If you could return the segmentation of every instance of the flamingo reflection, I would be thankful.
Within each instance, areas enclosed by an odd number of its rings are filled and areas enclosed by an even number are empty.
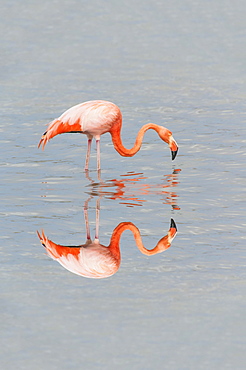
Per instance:
[[[120,204],[126,205],[127,207],[142,206],[145,201],[144,197],[149,194],[154,195],[161,195],[163,204],[167,204],[171,205],[173,209],[178,210],[180,209],[177,203],[177,193],[170,190],[179,184],[178,177],[180,169],[174,169],[172,173],[164,176],[162,183],[149,183],[148,178],[141,172],[127,172],[126,174],[120,175],[120,179],[112,179],[104,181],[100,178],[98,182],[96,182],[89,176],[89,172],[87,172],[86,176],[90,183],[87,187],[90,187],[89,195],[103,197],[107,199],[118,200]]]
[[[148,256],[163,252],[169,248],[177,232],[177,228],[173,219],[171,219],[170,227],[167,235],[161,238],[153,249],[146,249],[143,244],[139,229],[132,222],[121,222],[114,229],[108,247],[99,243],[99,218],[100,200],[97,198],[96,215],[96,226],[95,237],[93,241],[91,240],[88,216],[88,200],[85,202],[84,211],[86,230],[86,243],[78,246],[65,246],[57,244],[48,239],[44,232],[41,233],[37,232],[41,242],[46,249],[47,253],[50,257],[58,262],[65,268],[71,272],[84,277],[91,278],[106,278],[116,273],[119,269],[121,260],[120,247],[120,240],[122,233],[126,230],[130,230],[133,234],[137,246],[140,252]]]

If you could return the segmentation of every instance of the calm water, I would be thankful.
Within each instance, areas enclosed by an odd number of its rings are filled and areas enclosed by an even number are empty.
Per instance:
[[[32,1],[1,1],[1,163],[1,369],[175,369],[245,369],[246,320],[245,247],[245,120],[246,76],[245,21],[246,5],[244,0],[199,2],[194,0],[154,1],[59,1],[54,0]],[[125,146],[130,148],[140,127],[150,121],[170,128],[180,147],[178,156],[172,163],[168,147],[162,143],[154,132],[147,132],[141,151],[134,158],[123,158],[115,152],[108,134],[102,136],[102,181],[97,181],[95,147],[92,152],[90,179],[83,172],[87,138],[78,134],[62,135],[52,139],[43,152],[36,147],[46,124],[72,105],[91,99],[103,99],[115,102],[122,109],[124,120],[122,135]],[[178,233],[170,248],[161,254],[148,257],[140,253],[130,231],[123,232],[120,243],[122,259],[118,273],[106,279],[89,279],[71,273],[46,255],[35,231],[42,229],[53,242],[63,245],[79,245],[85,242],[86,234],[83,216],[84,202],[90,198],[88,209],[91,234],[95,234],[96,204],[100,198],[100,243],[108,245],[114,228],[121,222],[131,222],[139,228],[145,248],[151,249],[167,233],[172,217],[177,224]]]

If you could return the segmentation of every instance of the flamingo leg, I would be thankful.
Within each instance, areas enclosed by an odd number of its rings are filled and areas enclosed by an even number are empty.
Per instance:
[[[97,160],[97,169],[99,172],[100,168],[100,139],[97,139],[96,142]]]
[[[86,155],[85,170],[87,171],[89,168],[89,164],[90,156],[91,148],[92,138],[88,138],[87,152]]]

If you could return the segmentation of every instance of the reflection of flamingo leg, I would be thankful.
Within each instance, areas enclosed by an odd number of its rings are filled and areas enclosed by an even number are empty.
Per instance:
[[[86,244],[89,243],[91,243],[90,232],[89,224],[88,213],[88,203],[90,199],[90,198],[86,200],[84,204],[84,215],[86,230],[86,237],[87,239]]]
[[[93,242],[99,242],[99,224],[100,208],[100,199],[99,197],[96,201],[96,226],[95,237],[95,241]]]
[[[85,243],[91,243],[90,230],[88,212],[88,204],[92,197],[92,196],[86,200],[84,204],[84,215],[86,231],[87,242]],[[100,211],[100,199],[99,197],[96,201],[96,223],[95,238],[94,242],[97,243],[99,243],[99,229]]]

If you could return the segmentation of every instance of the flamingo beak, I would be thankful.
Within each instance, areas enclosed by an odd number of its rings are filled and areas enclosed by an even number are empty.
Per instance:
[[[178,146],[176,142],[171,135],[170,139],[169,146],[171,150],[172,160],[174,160],[177,154],[178,150]]]
[[[178,149],[175,151],[171,151],[172,159],[173,160],[174,160],[177,154],[178,150]]]

